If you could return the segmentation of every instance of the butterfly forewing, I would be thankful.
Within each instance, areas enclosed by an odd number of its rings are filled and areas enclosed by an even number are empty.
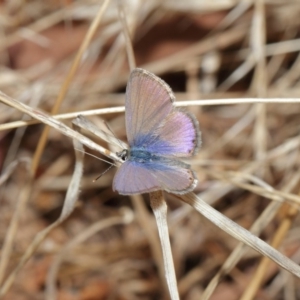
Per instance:
[[[130,76],[126,91],[126,101],[125,105],[126,125],[127,138],[131,147],[136,146],[142,142],[155,132],[156,129],[173,109],[172,103],[174,100],[173,94],[169,86],[156,76],[142,69],[134,69]]]

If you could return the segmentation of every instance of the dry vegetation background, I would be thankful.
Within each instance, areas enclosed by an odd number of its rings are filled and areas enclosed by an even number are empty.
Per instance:
[[[190,0],[140,1],[122,1],[133,44],[137,66],[144,68],[163,78],[173,89],[178,100],[195,100],[234,99],[241,104],[205,105],[191,105],[188,109],[196,115],[201,128],[203,144],[199,154],[190,161],[199,178],[195,193],[227,217],[249,230],[253,224],[257,224],[256,234],[298,264],[300,260],[300,221],[298,216],[299,190],[300,103],[267,103],[244,103],[243,98],[297,98],[300,93],[300,2],[291,0],[247,1],[194,1]],[[67,138],[55,129],[50,130],[40,157],[38,151],[44,126],[13,123],[7,128],[8,123],[31,119],[19,110],[0,103],[0,164],[2,171],[0,179],[0,278],[2,299],[52,299],[51,287],[57,288],[57,299],[67,300],[138,299],[168,299],[157,229],[149,204],[148,196],[123,197],[112,191],[112,184],[115,168],[104,174],[96,183],[92,180],[109,166],[95,157],[86,154],[79,197],[74,211],[66,221],[51,230],[37,249],[31,252],[28,262],[11,277],[20,260],[37,234],[58,219],[73,172],[75,157],[71,139]],[[65,113],[117,107],[124,105],[124,94],[129,68],[123,32],[116,1],[110,0],[77,69],[70,73],[70,69],[93,21],[105,1],[97,0],[74,1],[70,0],[28,1],[11,0],[0,3],[0,90],[16,100],[49,113]],[[300,280],[248,247],[236,263],[229,263],[228,272],[219,278],[214,278],[238,244],[237,240],[213,225],[191,207],[169,194],[165,194],[168,205],[168,219],[171,242],[180,298],[185,300],[204,299],[282,299],[291,300],[300,299]],[[89,119],[102,129],[104,118],[117,137],[126,141],[124,117],[122,113],[102,113],[101,118],[92,112]],[[101,145],[113,151],[119,150],[104,142],[86,133]],[[86,151],[99,157],[99,152]],[[71,118],[64,123],[71,127]]]

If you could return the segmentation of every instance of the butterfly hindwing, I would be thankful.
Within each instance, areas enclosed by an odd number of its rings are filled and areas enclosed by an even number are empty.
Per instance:
[[[197,180],[194,173],[187,164],[184,163],[175,159],[162,158],[158,161],[154,162],[147,161],[149,162],[142,163],[131,160],[125,161],[118,171],[114,178],[113,189],[118,191],[121,194],[127,195],[139,193],[145,193],[163,189],[164,190],[177,194],[182,194],[193,190],[197,183]]]
[[[153,138],[151,144],[147,144],[147,150],[159,154],[159,155],[171,157],[171,156],[182,157],[187,157],[193,155],[198,150],[201,141],[200,137],[200,133],[198,127],[198,123],[193,116],[186,112],[177,109],[173,109],[173,110],[165,119],[162,123],[160,127],[159,126],[154,134],[155,138]]]
[[[126,195],[142,193],[146,193],[152,191],[160,189],[160,185],[156,178],[151,174],[149,170],[145,168],[142,164],[135,163],[130,161],[125,161],[120,167],[115,175],[113,182],[113,190],[117,190],[121,194]]]

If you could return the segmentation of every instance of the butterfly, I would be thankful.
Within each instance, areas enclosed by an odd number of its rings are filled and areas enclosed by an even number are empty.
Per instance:
[[[126,131],[130,148],[116,153],[124,162],[118,170],[113,181],[113,189],[121,194],[126,195],[146,193],[158,190],[165,190],[171,193],[178,194],[184,194],[193,190],[198,182],[195,174],[189,165],[179,160],[179,158],[192,156],[196,153],[201,144],[200,133],[198,123],[194,116],[188,113],[174,107],[173,104],[175,97],[171,89],[163,80],[151,73],[141,68],[136,68],[131,72],[126,89],[125,110]]]

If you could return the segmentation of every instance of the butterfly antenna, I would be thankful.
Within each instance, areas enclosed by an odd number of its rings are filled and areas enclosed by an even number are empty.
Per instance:
[[[93,178],[93,182],[95,182],[100,178],[106,173],[114,166],[116,165],[111,164],[113,165],[111,165],[103,172],[97,177],[94,179]]]
[[[111,167],[113,166],[117,166],[117,165],[107,160],[97,157],[97,156],[82,150],[77,148],[74,149],[76,150],[83,153],[95,158],[99,160],[107,163],[111,165]]]
[[[120,141],[116,136],[112,130],[109,126],[107,122],[104,120],[103,121],[103,122],[107,129],[111,132],[114,137],[118,142],[118,143],[122,149],[124,148],[122,144],[121,145]]]
[[[100,158],[90,153],[83,151],[80,149],[75,148],[75,150],[77,150],[78,151],[86,154],[97,159],[107,163],[111,165],[103,172],[97,177],[94,180],[93,178],[93,182],[97,181],[100,178],[113,167],[115,166],[116,167],[117,165],[106,160]]]

